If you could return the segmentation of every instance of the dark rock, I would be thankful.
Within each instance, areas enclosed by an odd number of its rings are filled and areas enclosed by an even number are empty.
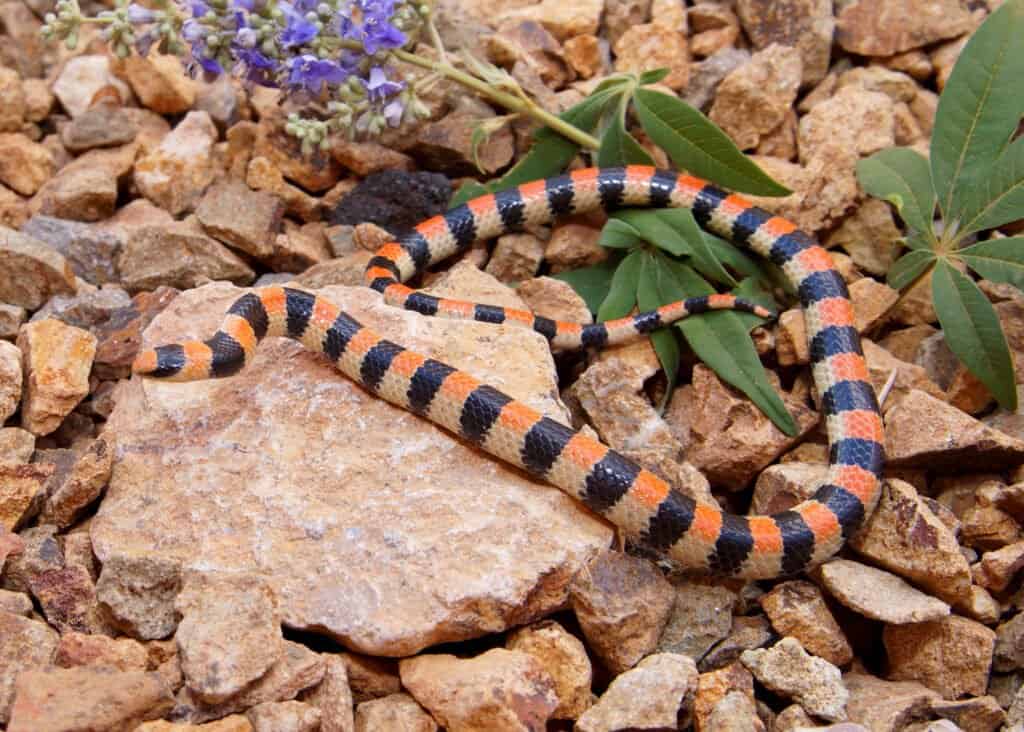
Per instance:
[[[399,236],[406,234],[417,224],[427,218],[444,212],[451,196],[451,187],[448,178],[442,174],[423,172],[383,171],[369,176],[339,202],[330,216],[330,223],[355,225],[360,223],[369,222],[376,224]]]

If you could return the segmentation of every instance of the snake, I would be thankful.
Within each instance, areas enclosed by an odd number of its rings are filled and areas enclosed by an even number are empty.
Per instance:
[[[281,285],[252,289],[236,299],[213,337],[141,350],[132,365],[135,375],[179,381],[232,376],[245,366],[264,337],[287,336],[330,361],[338,370],[374,395],[429,420],[475,446],[556,487],[615,525],[625,537],[690,568],[717,575],[751,579],[769,579],[797,574],[831,557],[871,514],[880,498],[884,460],[884,436],[881,414],[860,345],[848,291],[828,252],[795,224],[693,175],[634,165],[616,168],[586,168],[483,195],[419,223],[406,235],[383,245],[366,265],[365,284],[382,295],[386,303],[425,315],[528,327],[546,338],[554,349],[599,347],[628,341],[692,315],[713,310],[741,310],[768,317],[768,310],[732,295],[718,294],[686,299],[652,310],[601,323],[560,322],[525,311],[433,296],[404,284],[431,266],[469,248],[475,241],[554,221],[561,216],[625,207],[688,208],[702,228],[777,264],[797,293],[805,320],[813,378],[828,437],[828,472],[810,497],[791,508],[771,515],[737,515],[685,494],[607,445],[544,415],[461,370],[380,337],[323,296]]]

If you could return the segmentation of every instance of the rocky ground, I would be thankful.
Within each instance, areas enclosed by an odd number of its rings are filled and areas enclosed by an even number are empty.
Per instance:
[[[86,36],[75,53],[39,41],[42,0],[0,2],[0,722],[9,730],[267,731],[488,730],[801,730],[1024,730],[1024,598],[1017,572],[1024,564],[1024,415],[1002,412],[948,350],[923,286],[901,301],[882,281],[899,248],[900,227],[886,204],[866,198],[854,175],[858,159],[894,144],[926,150],[938,95],[967,36],[997,1],[913,0],[743,0],[689,4],[676,0],[447,0],[440,5],[444,39],[502,65],[551,110],[566,109],[612,71],[671,67],[662,87],[702,108],[794,194],[763,204],[794,219],[830,246],[853,293],[872,379],[885,398],[888,482],[878,511],[838,559],[799,579],[753,583],[710,581],[617,549],[611,528],[564,497],[363,392],[292,342],[266,342],[251,367],[227,381],[168,384],[128,380],[128,366],[141,345],[209,335],[241,287],[288,280],[326,295],[389,338],[470,371],[560,421],[583,426],[688,492],[739,511],[772,512],[800,502],[825,473],[824,433],[810,380],[803,318],[796,308],[756,333],[759,347],[801,429],[791,440],[705,366],[689,363],[664,415],[652,405],[663,383],[652,349],[644,342],[584,359],[553,359],[540,337],[513,327],[431,320],[389,307],[358,283],[374,248],[445,206],[452,187],[472,171],[471,131],[496,112],[444,83],[433,88],[431,120],[367,144],[337,140],[328,154],[304,160],[283,131],[275,93],[190,81],[172,57],[115,61]],[[547,275],[600,260],[599,220],[590,217],[480,245],[424,283],[430,291],[579,321],[591,318],[578,295]],[[1024,292],[982,282],[1001,319],[1024,382]],[[520,122],[493,135],[480,152],[484,169],[500,172],[527,148],[530,127]]]

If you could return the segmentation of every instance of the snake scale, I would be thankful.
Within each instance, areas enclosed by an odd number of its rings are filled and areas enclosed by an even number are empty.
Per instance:
[[[693,176],[642,166],[591,168],[486,195],[418,224],[410,235],[382,246],[367,266],[366,285],[382,293],[388,303],[427,315],[523,325],[545,336],[556,349],[619,343],[692,314],[712,309],[742,309],[766,315],[761,309],[725,294],[694,298],[604,324],[561,323],[526,312],[441,298],[409,289],[403,282],[477,241],[569,214],[621,207],[688,207],[702,227],[779,264],[798,294],[806,321],[813,377],[827,424],[830,463],[827,477],[811,498],[790,509],[771,516],[738,516],[690,498],[609,447],[544,416],[466,373],[380,337],[327,300],[300,290],[277,286],[255,289],[236,300],[218,331],[208,340],[162,346],[140,353],[133,366],[134,373],[177,380],[230,376],[242,368],[264,336],[287,336],[329,359],[339,370],[377,396],[427,418],[482,449],[554,485],[618,526],[626,535],[690,567],[742,578],[772,578],[796,573],[831,556],[871,512],[879,498],[884,457],[882,420],[861,350],[847,289],[826,250],[793,224]]]

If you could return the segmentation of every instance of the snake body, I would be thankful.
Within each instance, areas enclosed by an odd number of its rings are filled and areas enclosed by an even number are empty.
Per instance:
[[[427,418],[482,449],[554,485],[618,526],[626,535],[688,566],[728,576],[767,578],[794,574],[831,556],[872,511],[879,497],[884,456],[882,420],[861,350],[847,289],[826,251],[792,223],[697,178],[641,165],[610,169],[588,168],[482,197],[418,224],[410,235],[381,247],[366,269],[366,283],[392,304],[427,315],[524,325],[544,335],[555,348],[598,346],[623,341],[693,314],[711,309],[742,309],[766,315],[761,309],[725,294],[695,298],[611,322],[584,326],[553,321],[528,312],[441,298],[412,290],[403,283],[427,267],[469,247],[476,239],[494,237],[530,224],[546,224],[561,215],[621,207],[689,207],[701,226],[780,265],[798,294],[805,317],[814,380],[827,424],[830,467],[825,481],[807,501],[772,516],[738,516],[681,494],[664,481],[612,449],[541,414],[466,373],[380,337],[325,299],[300,290],[276,286],[253,290],[235,301],[212,339],[162,346],[140,353],[133,366],[135,373],[179,381],[232,375],[242,368],[265,336],[287,336],[329,359],[339,370],[377,396]]]

